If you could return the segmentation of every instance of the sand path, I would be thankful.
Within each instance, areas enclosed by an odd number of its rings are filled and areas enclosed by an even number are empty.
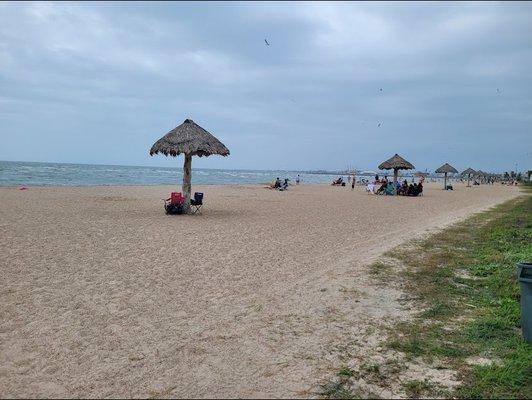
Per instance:
[[[0,301],[0,397],[292,397],[311,396],[320,380],[341,363],[341,349],[337,346],[351,345],[351,351],[367,349],[368,332],[384,320],[391,322],[404,318],[399,291],[375,286],[366,266],[374,256],[405,240],[443,226],[518,195],[518,189],[496,185],[468,188],[458,184],[454,192],[445,192],[436,187],[426,187],[424,198],[368,196],[361,187],[355,190],[317,185],[302,185],[281,193],[251,186],[204,186],[205,204],[203,216],[165,216],[159,199],[171,191],[169,187],[121,187],[0,189]]]

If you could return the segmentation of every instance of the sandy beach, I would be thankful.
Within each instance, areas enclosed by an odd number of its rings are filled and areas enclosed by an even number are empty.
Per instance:
[[[259,186],[206,186],[192,188],[205,193],[203,215],[165,216],[161,199],[176,189],[169,186],[30,188],[26,191],[0,187],[0,285],[1,295],[0,336],[0,397],[312,397],[318,383],[340,364],[337,346],[349,343],[362,352],[375,340],[375,327],[403,319],[400,290],[376,286],[367,264],[378,255],[404,241],[425,234],[518,195],[518,188],[499,185],[467,188],[457,183],[453,192],[444,192],[439,184],[427,184],[423,198],[368,196],[363,187],[347,188],[318,185],[291,186],[288,192],[272,191]]]

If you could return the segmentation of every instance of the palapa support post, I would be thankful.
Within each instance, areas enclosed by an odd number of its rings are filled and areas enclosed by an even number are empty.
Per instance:
[[[394,168],[394,195],[397,195],[397,183],[398,173],[398,169],[396,168]]]
[[[191,171],[192,155],[188,154],[185,154],[185,157],[183,169],[183,186],[182,184],[183,195],[185,199],[183,210],[184,213],[190,213],[191,185]]]

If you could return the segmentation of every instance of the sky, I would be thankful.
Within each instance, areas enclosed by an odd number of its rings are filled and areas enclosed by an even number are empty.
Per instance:
[[[150,157],[148,151],[155,141],[189,117],[221,140],[232,151],[229,157],[194,158],[193,165],[206,168],[307,170],[356,168],[375,170],[378,164],[398,152],[420,170],[432,171],[447,161],[460,170],[470,167],[490,171],[532,169],[532,2],[382,3],[377,2],[249,3],[192,2],[40,3],[0,2],[0,160],[163,166],[182,166],[183,158]]]

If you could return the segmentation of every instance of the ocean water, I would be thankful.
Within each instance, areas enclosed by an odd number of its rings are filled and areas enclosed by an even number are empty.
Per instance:
[[[0,186],[81,186],[104,185],[147,185],[182,184],[182,168],[103,165],[74,164],[0,161]],[[296,171],[235,170],[192,168],[192,184],[256,184],[274,181],[276,177],[291,179],[293,184],[299,172],[303,183],[316,183],[329,184],[338,175],[328,175],[308,174]]]

